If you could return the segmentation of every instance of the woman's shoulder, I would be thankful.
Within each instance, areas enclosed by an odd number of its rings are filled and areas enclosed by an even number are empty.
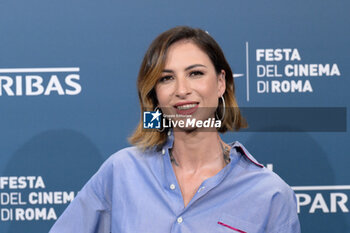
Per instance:
[[[289,185],[276,173],[262,164],[258,162],[258,160],[254,158],[252,154],[250,154],[248,150],[240,143],[236,141],[236,142],[231,143],[232,147],[236,149],[235,150],[240,158],[239,159],[238,164],[242,169],[242,175],[245,175],[251,177],[251,179],[255,179],[259,186],[263,187],[274,192],[278,194],[286,195],[287,196],[294,195],[294,193]]]
[[[146,151],[142,151],[142,150],[134,146],[130,147],[126,147],[114,153],[107,158],[102,164],[97,171],[89,181],[98,181],[98,183],[105,183],[112,182],[115,178],[122,177],[120,174],[132,174],[138,172],[141,168],[148,167],[146,166],[152,162],[149,161],[155,158],[156,152],[150,150]]]
[[[141,155],[142,154],[140,150],[137,147],[133,146],[129,146],[131,147],[126,147],[119,150],[115,152],[108,157],[106,161],[107,163],[111,163],[121,161],[130,159],[132,157],[136,157]]]
[[[126,147],[117,151],[109,156],[106,161],[107,163],[111,163],[127,161],[134,160],[140,160],[148,158],[156,155],[157,153],[158,152],[154,149],[142,150],[141,148],[134,146],[129,146],[131,147]]]
[[[117,151],[109,156],[101,166],[100,169],[106,170],[110,169],[121,168],[127,168],[131,169],[136,166],[149,163],[153,160],[157,159],[159,153],[155,149],[143,150],[142,149],[135,146],[129,146],[131,147],[126,147]]]

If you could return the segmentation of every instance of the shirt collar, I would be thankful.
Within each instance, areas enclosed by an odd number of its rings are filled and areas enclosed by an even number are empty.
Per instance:
[[[232,143],[230,143],[231,148],[236,148],[239,153],[244,156],[251,162],[257,166],[263,168],[264,166],[257,161],[248,151],[240,142],[236,141]]]
[[[257,166],[260,167],[265,167],[257,161],[248,151],[240,142],[236,141],[231,143],[229,144],[231,147],[232,148],[236,148],[238,152],[244,156],[251,162]],[[169,129],[168,133],[167,131],[168,138],[163,148],[168,150],[172,148],[173,146],[174,139],[173,130],[171,129]],[[232,153],[229,154],[232,155]]]

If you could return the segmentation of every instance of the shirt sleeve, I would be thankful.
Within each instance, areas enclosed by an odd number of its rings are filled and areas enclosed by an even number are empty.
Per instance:
[[[287,233],[301,233],[300,226],[298,218],[295,218],[288,223],[284,225],[279,227],[271,232],[272,233],[282,233],[280,232]]]
[[[49,233],[76,233],[80,232],[89,233],[110,233],[110,210],[111,196],[110,194],[112,185],[112,167],[108,160],[101,167],[97,173],[91,178],[74,199],[52,227]]]
[[[266,230],[266,233],[299,233],[301,232],[299,220],[297,212],[297,203],[295,195],[292,189],[287,185],[284,186],[279,193],[278,191],[273,198],[271,207],[270,212],[270,216]]]

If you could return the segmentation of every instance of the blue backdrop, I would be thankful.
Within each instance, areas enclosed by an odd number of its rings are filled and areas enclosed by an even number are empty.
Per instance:
[[[92,1],[0,0],[0,232],[8,233],[29,232],[46,232],[80,189],[110,154],[129,145],[127,141],[140,118],[136,86],[136,78],[141,61],[149,43],[160,33],[179,24],[205,29],[218,41],[234,71],[238,101],[241,106],[251,109],[262,108],[265,113],[270,111],[268,107],[279,110],[283,108],[289,109],[289,114],[274,114],[281,124],[271,128],[261,125],[244,132],[224,134],[223,139],[228,142],[239,140],[263,164],[277,173],[293,187],[298,197],[302,232],[309,233],[336,232],[343,233],[350,232],[350,196],[349,148],[350,136],[347,123],[349,119],[349,81],[350,2],[345,0],[296,0],[287,2],[275,0],[171,1],[152,0],[112,1],[108,0]],[[322,107],[324,111],[321,115],[317,110],[304,121],[305,110],[313,112],[315,107]],[[269,117],[263,114],[257,117],[263,121],[269,121]],[[335,106],[341,109],[340,115],[332,114]],[[310,129],[308,125],[315,122],[318,127]],[[293,119],[299,124],[290,128]]]

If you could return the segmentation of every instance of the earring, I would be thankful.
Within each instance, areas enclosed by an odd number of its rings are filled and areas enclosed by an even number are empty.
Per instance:
[[[160,110],[159,106],[156,106],[153,111],[160,111],[162,114],[161,108]]]
[[[223,105],[222,109],[223,107],[222,115],[220,119],[219,118],[217,112],[215,112],[216,118],[221,121],[223,121],[225,114],[225,100],[223,96],[223,94],[220,98],[222,101]]]

